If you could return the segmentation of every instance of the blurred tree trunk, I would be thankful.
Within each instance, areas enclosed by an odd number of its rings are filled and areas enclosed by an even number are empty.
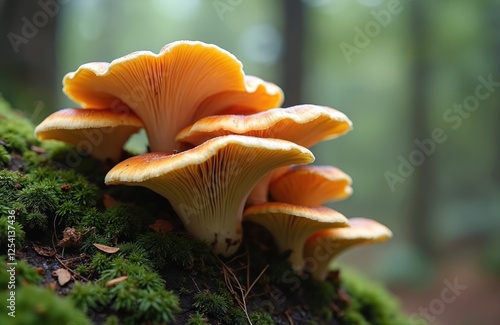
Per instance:
[[[285,37],[283,82],[284,82],[285,101],[284,106],[285,107],[302,103],[302,87],[303,65],[304,10],[303,4],[301,0],[283,0],[285,16]]]
[[[2,35],[0,43],[0,92],[12,105],[30,113],[36,113],[31,117],[38,122],[45,114],[40,114],[40,108],[46,107],[51,110],[54,104],[56,91],[60,91],[59,81],[55,80],[56,60],[56,48],[55,44],[57,19],[61,9],[58,4],[41,6],[38,1],[6,1],[0,2],[0,35]]]
[[[427,122],[428,116],[428,96],[426,87],[428,78],[427,47],[427,38],[429,31],[427,27],[425,8],[425,1],[412,1],[410,7],[411,11],[410,18],[410,41],[413,45],[413,50],[414,56],[411,69],[411,83],[412,87],[411,104],[411,147],[415,147],[414,139],[417,139],[421,141],[432,136]],[[428,232],[429,223],[430,217],[431,193],[434,186],[432,183],[434,179],[433,174],[432,157],[425,156],[425,161],[420,166],[416,167],[412,177],[414,186],[410,210],[410,226],[412,238],[415,244],[425,253],[432,253],[432,246]]]

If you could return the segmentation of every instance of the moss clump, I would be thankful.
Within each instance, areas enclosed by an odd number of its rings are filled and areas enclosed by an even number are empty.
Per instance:
[[[212,266],[215,265],[215,258],[210,252],[208,245],[203,242],[186,236],[181,234],[169,233],[165,234],[153,233],[148,233],[139,237],[137,242],[147,253],[155,268],[160,269],[169,263],[173,263],[178,266],[184,268],[191,268],[196,267],[203,273],[211,275],[215,272]]]
[[[11,248],[14,246],[18,248],[22,246],[25,238],[25,233],[21,224],[13,221],[6,216],[2,216],[0,219],[0,246],[6,248],[6,247]]]
[[[164,280],[150,268],[150,261],[146,258],[143,250],[135,244],[124,244],[119,254],[110,256],[99,252],[95,254],[90,265],[101,275],[96,282],[84,285],[76,284],[70,295],[78,307],[85,311],[95,310],[107,306],[115,313],[120,314],[124,324],[155,323],[167,323],[175,320],[175,313],[180,312],[179,301],[176,295],[170,291],[166,290]],[[110,285],[110,281],[126,276],[121,282]]]
[[[207,318],[202,314],[198,312],[196,312],[189,317],[187,324],[190,325],[210,325],[209,321],[208,323],[208,318]]]
[[[15,278],[15,282],[16,288],[23,284],[37,284],[41,281],[42,277],[37,271],[37,270],[22,260],[16,260],[15,270],[16,272]],[[0,288],[4,289],[8,289],[10,278],[10,274],[6,271],[10,268],[7,262],[7,256],[3,255],[5,256],[0,256],[0,264],[1,268],[0,273]]]
[[[2,144],[1,146],[0,144],[0,165],[6,165],[10,162],[11,158],[10,154],[9,153]]]
[[[275,324],[272,318],[269,314],[261,312],[254,312],[250,314],[250,319],[254,325],[273,325]]]
[[[29,324],[46,325],[63,324],[86,325],[92,324],[81,311],[77,309],[69,299],[63,299],[58,297],[55,293],[48,289],[31,285],[26,285],[17,289],[16,296],[15,317],[10,317],[6,311],[0,314],[0,324],[21,325]],[[7,292],[2,292],[0,295],[2,301],[6,301],[9,296]]]
[[[16,152],[20,154],[24,153],[29,148],[33,145],[37,145],[39,144],[38,140],[34,137],[33,126],[30,121],[22,116],[22,114],[18,112],[14,112],[0,95],[0,139],[5,145],[8,152]]]
[[[227,299],[227,297],[216,293],[211,293],[207,291],[203,291],[195,294],[193,301],[194,301],[193,306],[199,311],[203,313],[213,317],[220,318],[225,315],[231,306],[233,301]]]
[[[401,313],[398,302],[381,286],[365,279],[352,271],[344,270],[342,273],[342,282],[350,298],[349,304],[345,311],[345,315],[342,319],[343,324],[348,325],[410,325],[409,318]]]

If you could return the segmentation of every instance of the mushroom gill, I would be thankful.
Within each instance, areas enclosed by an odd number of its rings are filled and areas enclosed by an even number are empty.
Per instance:
[[[303,253],[303,247],[308,237],[315,232],[326,229],[336,227],[344,227],[348,226],[348,222],[347,218],[337,211],[324,207],[306,207],[277,202],[269,202],[258,205],[255,205],[248,208],[244,211],[244,220],[254,222],[266,228],[273,236],[278,248],[281,253],[290,253],[288,259],[294,270],[301,272],[304,266]]]
[[[392,237],[392,232],[385,226],[374,220],[363,218],[349,218],[349,227],[343,228],[334,228],[316,232],[308,238],[304,246],[304,259],[310,263],[305,263],[306,269],[316,280],[324,280],[328,274],[329,266],[333,258],[352,246],[369,243],[382,242]]]
[[[215,253],[228,256],[236,252],[240,244],[242,235],[241,220],[244,204],[249,192],[261,177],[270,171],[280,166],[309,163],[315,159],[310,151],[296,144],[283,140],[259,138],[235,135],[230,135],[211,139],[192,149],[175,154],[153,153],[133,157],[121,162],[108,172],[105,182],[109,184],[121,184],[146,187],[162,195],[167,198],[190,234],[209,243]]]
[[[39,140],[58,140],[73,144],[80,153],[89,154],[95,158],[103,161],[109,159],[115,162],[119,161],[125,142],[129,139],[131,135],[139,131],[143,126],[142,121],[132,112],[116,112],[105,109],[84,109],[68,108],[57,111],[49,116],[35,128],[35,134]]]
[[[110,63],[100,62],[87,63],[65,76],[63,82],[63,90],[68,97],[85,108],[101,108],[117,110],[130,109],[143,121],[149,140],[151,152],[168,152],[181,148],[174,140],[176,134],[183,128],[204,117],[225,112],[256,112],[279,106],[284,98],[279,87],[255,77],[245,77],[242,65],[232,54],[214,45],[191,41],[178,41],[165,45],[158,54],[147,51],[138,51],[117,59]]]

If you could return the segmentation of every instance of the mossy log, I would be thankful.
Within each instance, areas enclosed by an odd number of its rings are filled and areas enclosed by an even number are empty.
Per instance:
[[[32,124],[20,114],[11,110],[5,102],[0,101],[0,244],[11,249],[0,260],[0,296],[5,303],[15,288],[15,317],[9,316],[10,310],[3,308],[0,318],[1,324],[169,324],[345,324],[400,325],[409,324],[408,318],[401,314],[397,302],[383,288],[349,272],[332,270],[326,282],[316,282],[307,275],[294,273],[285,257],[276,253],[271,244],[247,238],[235,257],[224,259],[213,255],[206,243],[191,238],[186,232],[165,199],[146,189],[131,187],[108,187],[103,184],[104,175],[109,166],[85,156],[75,156],[74,148],[58,143],[48,142],[40,143],[34,138]],[[71,279],[62,285],[56,270],[66,270]],[[14,266],[16,273],[14,283],[8,270]],[[78,164],[68,165],[69,156],[78,159]]]

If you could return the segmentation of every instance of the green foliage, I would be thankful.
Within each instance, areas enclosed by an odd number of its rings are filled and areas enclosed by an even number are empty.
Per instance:
[[[90,264],[91,268],[95,270],[100,272],[105,270],[111,267],[111,263],[112,261],[110,257],[104,253],[100,252],[96,252],[93,256]]]
[[[17,134],[13,133],[5,133],[1,135],[1,140],[6,143],[13,150],[17,152],[22,153],[26,151],[28,146],[27,141],[21,136]]]
[[[272,318],[269,314],[261,312],[253,312],[250,314],[250,318],[253,324],[256,325],[273,325],[275,324]]]
[[[232,301],[225,296],[215,293],[211,293],[207,291],[202,291],[195,294],[193,300],[193,307],[194,307],[201,312],[214,317],[220,317],[224,316],[232,305]]]
[[[7,165],[8,163],[11,159],[11,157],[7,150],[6,150],[4,146],[0,145],[0,165]]]
[[[365,279],[351,271],[343,270],[341,278],[346,290],[350,297],[348,308],[345,311],[345,316],[342,320],[343,324],[350,325],[401,325],[410,324],[409,318],[400,313],[399,303],[382,287]]]
[[[18,195],[18,190],[23,187],[26,182],[26,180],[24,176],[18,172],[11,172],[7,170],[0,170],[0,198],[9,204],[13,204],[16,200]]]
[[[70,293],[70,298],[74,301],[75,305],[85,313],[92,309],[96,308],[98,306],[106,304],[108,300],[106,290],[104,287],[98,284],[91,283],[85,284],[80,283],[76,283]]]
[[[210,325],[208,318],[207,318],[202,314],[198,312],[196,312],[189,317],[187,324],[190,325]]]
[[[90,273],[90,270],[87,264],[80,264],[73,270],[77,273],[84,276]]]
[[[88,209],[83,213],[83,217],[79,220],[75,221],[79,229],[93,229],[91,233],[84,238],[83,249],[88,252],[96,251],[92,244],[95,243],[110,245],[115,239],[126,240],[133,240],[142,232],[146,229],[144,222],[144,217],[139,209],[134,205],[122,203],[118,203],[114,206],[104,212],[100,212],[94,208]]]
[[[2,216],[0,219],[0,247],[6,247],[10,243],[15,243],[15,247],[21,247],[24,241],[25,233],[21,224],[17,222],[10,221],[7,216]],[[15,237],[9,237],[9,234],[12,234],[13,231]]]
[[[24,204],[29,211],[35,212],[54,213],[58,205],[58,191],[52,182],[47,180],[32,184],[19,192],[19,197],[20,201]]]
[[[92,324],[81,311],[75,308],[71,300],[58,297],[55,293],[48,289],[31,285],[26,285],[17,288],[16,295],[16,308],[15,317],[8,316],[6,310],[0,314],[0,324],[21,325],[29,324],[46,325],[63,324],[86,325]],[[2,291],[0,295],[2,301],[6,301],[8,297],[8,291]]]
[[[26,228],[29,230],[46,230],[48,227],[48,218],[46,214],[39,212],[31,212],[33,213],[29,213],[26,217]]]
[[[47,159],[45,158],[33,151],[27,150],[23,153],[22,159],[27,165],[26,169],[29,171],[34,166],[36,166],[40,164]]]
[[[23,260],[16,260],[17,265],[15,267],[16,274],[15,275],[15,282],[17,287],[24,283],[27,284],[37,284],[41,281],[42,277],[37,271],[37,270]],[[0,267],[1,265],[0,273],[0,288],[4,289],[8,289],[8,284],[10,280],[10,274],[6,271],[10,268],[7,264],[7,257],[8,256],[4,255],[0,257]]]
[[[107,317],[104,323],[104,325],[118,325],[120,324],[119,319],[116,315],[112,315]]]
[[[210,252],[208,246],[204,242],[187,237],[180,234],[170,233],[165,234],[153,233],[148,233],[139,237],[137,242],[147,253],[155,268],[159,269],[168,264],[174,264],[183,268],[190,268],[195,265],[207,273],[214,272],[207,266],[214,263],[214,257]]]

